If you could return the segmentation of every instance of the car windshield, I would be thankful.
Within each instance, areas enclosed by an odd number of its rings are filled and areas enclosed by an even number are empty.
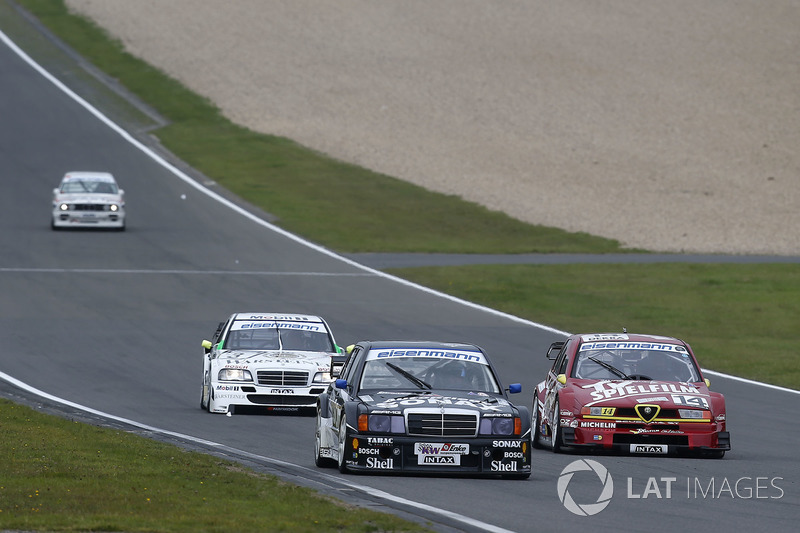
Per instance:
[[[71,180],[63,182],[60,191],[61,193],[68,194],[84,193],[85,194],[118,194],[118,188],[116,183],[108,181],[71,179]]]
[[[324,332],[302,331],[290,329],[266,328],[259,328],[255,329],[243,329],[231,330],[224,343],[223,348],[231,350],[291,350],[300,351],[331,352],[335,351],[328,335]]]
[[[662,381],[695,382],[700,380],[698,371],[691,357],[679,346],[678,349],[663,350],[653,349],[596,349],[579,351],[572,372],[572,377],[583,379],[612,380],[639,379],[648,379]]]
[[[400,390],[416,389],[427,390],[447,389],[480,392],[499,393],[499,388],[487,365],[475,362],[448,359],[444,360],[427,357],[397,357],[389,359],[368,360],[365,364],[359,389]]]

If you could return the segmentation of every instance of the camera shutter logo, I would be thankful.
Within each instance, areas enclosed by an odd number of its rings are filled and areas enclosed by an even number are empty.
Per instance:
[[[581,516],[592,516],[602,511],[609,504],[613,494],[613,480],[611,476],[603,465],[595,461],[588,459],[580,459],[568,464],[562,471],[558,480],[557,487],[558,496],[565,508],[574,514]],[[602,485],[602,490],[595,503],[580,504],[576,503],[568,491],[568,486],[575,473],[581,471],[593,471],[598,477]]]

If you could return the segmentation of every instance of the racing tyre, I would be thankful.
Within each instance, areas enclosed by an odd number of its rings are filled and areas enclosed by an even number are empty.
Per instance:
[[[321,434],[322,428],[320,413],[317,410],[317,416],[315,438],[315,466],[324,468],[333,466],[337,463],[328,457],[322,457],[320,453],[321,447]]]
[[[339,450],[338,457],[338,468],[341,473],[347,473],[348,471],[345,460],[345,453],[347,440],[350,438],[346,422],[346,417],[343,417],[340,423],[338,438],[338,446]]]
[[[205,384],[205,380],[202,387],[201,386],[201,391],[200,408],[209,412],[210,412],[210,396],[211,392],[210,383],[207,390]]]
[[[534,414],[532,422],[532,429],[531,427],[532,435],[531,444],[532,448],[536,449],[540,449],[543,447],[539,439],[540,435],[540,418],[538,404],[536,397],[534,397],[533,407],[532,407]]]
[[[551,420],[551,438],[553,452],[558,453],[562,452],[563,445],[563,441],[560,426],[560,422],[559,415],[560,417],[559,401],[556,396],[554,407],[554,415]]]

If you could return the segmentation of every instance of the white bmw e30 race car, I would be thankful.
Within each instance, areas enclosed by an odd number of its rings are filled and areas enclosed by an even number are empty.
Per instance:
[[[274,313],[234,313],[224,322],[220,323],[211,340],[203,340],[203,378],[201,408],[213,413],[227,414],[311,410],[315,408],[318,395],[323,392],[332,379],[332,371],[340,368],[346,358],[343,350],[338,346],[328,325],[321,317],[302,314]]]
[[[59,186],[53,190],[51,221],[51,228],[55,230],[66,228],[107,228],[124,231],[126,218],[124,192],[118,185],[112,174],[105,172],[72,171],[65,174]]]

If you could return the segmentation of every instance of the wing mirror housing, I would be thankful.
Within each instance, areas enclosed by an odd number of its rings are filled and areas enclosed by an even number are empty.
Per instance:
[[[346,356],[339,354],[331,356],[331,360],[330,373],[333,378],[338,378],[340,374],[346,360]]]
[[[557,380],[560,384],[565,385],[567,379],[565,374],[560,374],[557,376]]]
[[[520,383],[509,384],[508,391],[509,393],[514,394],[522,392],[522,387]]]
[[[209,353],[212,348],[212,344],[211,341],[207,340],[203,340],[201,344],[205,352],[205,353]]]
[[[345,379],[336,379],[334,383],[335,387],[339,389],[345,389],[347,386],[347,380]]]
[[[546,354],[548,360],[555,360],[558,354],[561,350],[565,344],[565,341],[558,341],[552,343],[549,348]]]

